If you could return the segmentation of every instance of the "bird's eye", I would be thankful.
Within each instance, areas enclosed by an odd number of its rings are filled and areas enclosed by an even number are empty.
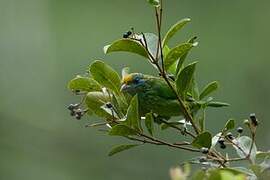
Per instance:
[[[139,78],[135,78],[134,81],[135,84],[139,83],[140,79]]]

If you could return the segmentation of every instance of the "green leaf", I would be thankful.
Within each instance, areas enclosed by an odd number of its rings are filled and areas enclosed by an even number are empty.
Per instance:
[[[124,136],[135,135],[138,133],[133,129],[131,128],[126,125],[122,124],[118,124],[118,125],[113,126],[109,133],[109,135],[116,136]]]
[[[139,145],[140,144],[127,144],[129,145],[122,144],[124,145],[119,145],[112,148],[109,153],[109,154],[107,155],[112,156],[123,151],[130,149]]]
[[[250,137],[246,136],[242,136],[240,137],[235,139],[234,142],[234,143],[238,145],[237,146],[233,146],[239,156],[239,157],[244,158],[248,155],[252,144],[252,139]],[[252,149],[250,154],[250,158],[252,162],[255,162],[256,158],[257,150],[255,143],[253,143]],[[242,151],[238,148],[239,146],[242,150]]]
[[[270,151],[265,152],[259,151],[257,151],[256,156],[257,159],[263,159],[267,157],[270,157]]]
[[[166,57],[170,51],[170,49],[168,45],[166,45],[163,47],[163,51],[164,57]]]
[[[125,122],[125,124],[126,124],[130,127],[132,127],[136,129],[137,130],[142,131],[141,123],[141,119],[139,115],[138,104],[138,98],[136,94],[132,99],[128,108],[127,113],[127,118]]]
[[[192,20],[188,18],[185,18],[179,21],[170,28],[166,34],[163,40],[163,48],[165,44],[166,45],[171,38],[177,33],[177,31],[181,30],[184,26],[185,25]]]
[[[105,46],[104,49],[104,53],[107,54],[111,53],[112,52],[129,52],[137,54],[142,56],[146,58],[148,58],[148,54],[145,48],[138,42],[134,40],[130,39],[121,39],[114,42],[110,45]]]
[[[207,104],[208,107],[216,107],[217,108],[222,107],[226,107],[230,105],[230,104],[222,102],[218,102],[213,101],[209,102]]]
[[[158,0],[147,0],[149,4],[150,4],[156,7],[160,6],[160,1]]]
[[[244,174],[252,177],[256,177],[255,175],[251,170],[244,167],[226,167],[228,168],[224,168],[224,170],[228,171],[236,175],[239,175]]]
[[[175,62],[189,51],[193,46],[193,44],[189,43],[183,43],[185,44],[181,44],[170,50],[164,60],[165,69],[168,70]]]
[[[101,92],[89,92],[86,97],[85,99],[85,103],[88,108],[94,113],[98,116],[101,117],[105,118],[109,118],[112,116],[109,114],[103,109],[101,107],[108,102],[109,102],[110,98],[109,95]]]
[[[211,93],[217,90],[218,88],[218,83],[219,82],[216,81],[212,82],[205,86],[205,87],[200,95],[200,100],[207,96]]]
[[[230,130],[234,128],[235,126],[235,120],[233,119],[229,119],[226,123],[225,128],[227,129],[225,130]]]
[[[204,107],[202,110],[202,115],[199,119],[199,123],[201,131],[202,132],[204,132],[205,128],[205,122],[206,110]]]
[[[201,148],[202,147],[210,148],[211,147],[212,139],[212,135],[208,132],[204,132],[200,134],[193,140],[192,145],[195,147]]]
[[[179,74],[178,73],[181,69],[187,56],[189,52],[189,51],[187,52],[183,55],[182,55],[178,61],[177,60],[175,74]],[[199,43],[194,41],[198,38],[195,36],[191,38],[186,42],[189,43],[193,44],[193,47],[197,46],[198,44]]]
[[[176,85],[178,93],[184,98],[186,96],[184,96],[189,88],[191,84],[195,70],[195,69],[197,62],[195,62],[188,65],[181,71],[180,72],[177,77],[176,81]]]
[[[77,76],[68,83],[68,88],[74,91],[75,90],[85,91],[88,92],[95,91],[99,91],[101,90],[101,86],[93,79],[92,78],[84,77],[77,75],[79,76]]]
[[[90,71],[93,77],[98,83],[111,90],[118,94],[120,93],[120,90],[121,80],[117,72],[110,67],[110,66],[99,60],[96,60],[90,67]]]
[[[202,180],[206,178],[206,172],[202,170],[199,170],[195,172],[192,176],[191,180]]]
[[[192,97],[196,100],[200,99],[199,98],[199,90],[198,85],[194,77],[193,77],[190,88],[190,93],[191,91]]]
[[[148,131],[151,135],[153,135],[153,131],[154,129],[153,125],[154,119],[152,113],[147,113],[145,117],[145,125]]]

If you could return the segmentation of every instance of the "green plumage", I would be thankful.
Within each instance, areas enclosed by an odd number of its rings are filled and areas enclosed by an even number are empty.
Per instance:
[[[128,75],[128,77],[124,78],[122,89],[123,92],[132,95],[138,94],[140,113],[143,117],[147,113],[152,112],[160,116],[168,118],[172,116],[177,116],[181,115],[180,107],[174,93],[167,84],[162,78],[137,73],[133,73]]]

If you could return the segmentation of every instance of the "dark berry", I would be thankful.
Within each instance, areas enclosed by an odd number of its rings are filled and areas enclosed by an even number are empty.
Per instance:
[[[68,107],[69,110],[72,111],[78,107],[80,105],[78,104],[70,104]]]
[[[242,127],[238,127],[237,130],[237,132],[241,134],[243,132],[243,128]]]
[[[220,143],[220,148],[223,149],[227,148],[226,147],[226,146],[223,142],[221,145]]]
[[[128,38],[129,37],[128,34],[124,33],[123,36],[123,38]]]
[[[220,138],[218,141],[219,144],[224,144],[225,140],[224,138]]]
[[[228,132],[226,136],[228,138],[231,140],[234,138],[231,132]]]
[[[132,33],[131,31],[127,31],[126,33],[129,37]]]
[[[200,157],[199,160],[199,162],[206,162],[207,160],[207,158],[205,157]]]
[[[76,114],[75,117],[77,120],[80,120],[82,116],[78,114]]]
[[[203,148],[202,146],[201,151],[203,154],[207,154],[209,151],[209,149],[204,147]]]
[[[70,115],[73,116],[77,115],[76,114],[75,111],[70,111]]]
[[[130,31],[128,31],[123,34],[123,38],[127,38],[133,33]]]
[[[109,101],[107,104],[106,102],[106,107],[110,109],[113,107],[111,103]]]
[[[256,117],[255,113],[251,113],[253,114],[250,114],[250,118],[252,123],[254,126],[258,126],[258,121]]]

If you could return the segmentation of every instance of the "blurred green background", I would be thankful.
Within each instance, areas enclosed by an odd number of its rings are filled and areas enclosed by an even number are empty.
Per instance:
[[[96,59],[103,59],[119,71],[123,66],[130,66],[133,71],[139,71],[145,73],[154,73],[153,68],[140,56],[125,54],[112,54],[105,57],[102,51],[103,46],[122,36],[123,32],[134,26],[137,31],[151,32],[155,29],[153,9],[143,0],[75,0],[0,0],[0,134],[0,179],[11,180],[87,180],[92,179],[97,180],[168,179],[168,168],[182,162],[191,155],[184,152],[163,147],[147,146],[128,151],[113,157],[107,157],[107,153],[112,145],[123,142],[123,139],[107,137],[95,129],[84,128],[85,122],[98,120],[85,118],[81,121],[76,121],[69,116],[66,105],[77,100],[66,88],[68,81],[77,74],[83,74],[90,63]],[[194,49],[189,59],[199,61],[197,76],[199,80],[200,87],[212,80],[218,80],[221,84],[221,89],[216,95],[218,99],[228,101],[233,106],[220,110],[212,110],[208,112],[207,127],[216,134],[228,118],[233,117],[240,123],[251,113],[255,112],[262,123],[258,133],[257,145],[264,150],[270,147],[269,119],[270,95],[270,61],[269,45],[270,39],[270,10],[270,0],[234,0],[220,1],[214,0],[203,1],[187,0],[167,0],[165,4],[164,28],[166,29],[181,18],[192,17],[192,23],[188,25],[171,45],[184,40],[193,35],[198,35],[200,44],[198,48]],[[172,133],[171,137],[176,135]]]

